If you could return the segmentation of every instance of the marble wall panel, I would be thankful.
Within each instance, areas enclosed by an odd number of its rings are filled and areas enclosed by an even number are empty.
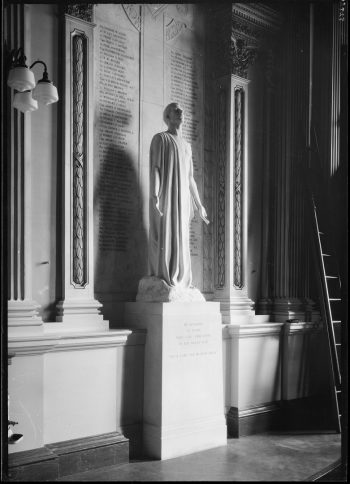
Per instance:
[[[120,293],[136,293],[138,281],[146,272],[146,233],[140,209],[143,199],[142,188],[139,183],[140,91],[140,34],[141,26],[140,5],[124,5],[96,5],[95,12],[95,87],[95,162],[96,166],[95,181],[95,234],[96,274],[95,289],[97,294],[119,293],[118,299],[123,298]]]

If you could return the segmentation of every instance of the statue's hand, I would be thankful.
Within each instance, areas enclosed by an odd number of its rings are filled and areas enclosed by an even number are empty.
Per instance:
[[[155,208],[158,212],[161,215],[159,216],[163,216],[163,214],[160,209],[159,206],[159,198],[158,196],[154,196],[153,201],[154,199],[154,204]]]
[[[205,208],[202,206],[200,206],[198,211],[201,218],[206,224],[209,224],[210,222],[207,217],[207,214]]]

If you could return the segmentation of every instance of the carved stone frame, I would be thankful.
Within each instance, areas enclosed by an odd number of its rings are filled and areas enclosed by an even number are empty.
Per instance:
[[[64,19],[65,53],[64,101],[63,125],[64,145],[63,214],[62,228],[63,246],[63,267],[62,284],[63,298],[57,305],[58,313],[56,320],[67,324],[67,329],[77,328],[81,330],[96,329],[105,329],[109,322],[104,321],[99,311],[102,305],[94,299],[93,209],[93,33],[94,23],[65,14]]]

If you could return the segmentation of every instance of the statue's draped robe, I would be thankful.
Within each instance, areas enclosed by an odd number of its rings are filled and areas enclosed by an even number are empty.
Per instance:
[[[160,179],[159,198],[159,208],[163,215],[162,217],[156,209],[155,204],[150,201],[150,222],[149,253],[150,275],[162,279],[170,286],[179,286],[186,288],[191,286],[192,280],[190,253],[189,227],[193,212],[193,202],[189,182],[193,172],[192,154],[190,145],[184,140],[167,132],[163,132],[155,135],[152,140],[150,151],[150,198],[155,194],[155,170],[158,169]]]

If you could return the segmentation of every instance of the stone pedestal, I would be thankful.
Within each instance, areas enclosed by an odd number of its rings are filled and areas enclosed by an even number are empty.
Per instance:
[[[144,414],[143,440],[145,455],[162,460],[220,446],[226,444],[226,427],[224,415],[222,354],[222,329],[219,303],[207,302],[157,303],[138,302],[125,304],[125,324],[133,328],[147,328],[145,353]]]

